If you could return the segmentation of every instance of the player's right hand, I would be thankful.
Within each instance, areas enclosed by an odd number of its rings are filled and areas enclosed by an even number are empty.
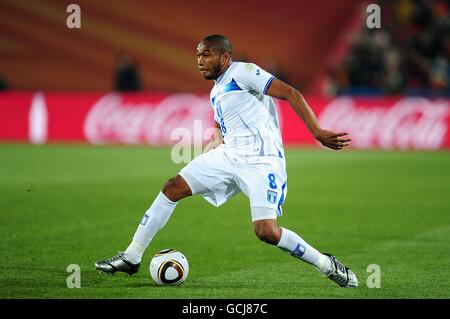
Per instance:
[[[318,141],[323,145],[327,147],[335,150],[339,150],[344,148],[345,147],[349,146],[351,139],[347,137],[349,136],[347,132],[336,133],[328,130],[321,129],[317,135],[315,136]]]

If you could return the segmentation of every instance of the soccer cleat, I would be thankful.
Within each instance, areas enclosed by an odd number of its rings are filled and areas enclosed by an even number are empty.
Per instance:
[[[119,252],[117,255],[109,259],[104,260],[96,262],[95,265],[96,269],[102,272],[110,274],[114,274],[116,271],[128,273],[130,275],[137,273],[139,269],[140,263],[134,264],[125,259],[124,252]]]
[[[324,253],[324,255],[328,256],[331,262],[331,268],[324,275],[328,278],[332,280],[342,287],[358,287],[358,281],[355,274],[347,267],[338,261],[334,255]]]

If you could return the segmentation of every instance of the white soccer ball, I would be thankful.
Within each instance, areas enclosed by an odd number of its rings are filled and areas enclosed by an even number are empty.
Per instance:
[[[158,252],[151,260],[149,268],[151,276],[155,283],[159,285],[179,285],[185,281],[188,275],[189,271],[189,266],[187,258],[180,252],[174,249],[165,249]]]

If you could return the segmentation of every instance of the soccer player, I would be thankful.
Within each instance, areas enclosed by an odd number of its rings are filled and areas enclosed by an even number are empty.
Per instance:
[[[347,133],[335,133],[321,128],[314,114],[299,91],[276,78],[255,64],[232,61],[232,49],[230,41],[223,35],[211,35],[204,38],[197,46],[197,61],[200,72],[206,80],[213,80],[215,84],[211,91],[210,98],[214,113],[216,132],[202,154],[194,159],[173,178],[169,179],[144,215],[128,248],[112,258],[96,262],[96,269],[106,273],[124,272],[131,275],[138,271],[143,253],[159,230],[167,223],[179,200],[192,195],[200,195],[215,206],[219,206],[241,191],[250,199],[251,215],[256,235],[259,239],[271,245],[275,245],[292,256],[312,265],[324,275],[343,287],[358,287],[358,282],[355,274],[330,254],[322,254],[292,230],[277,226],[276,220],[282,213],[282,205],[286,198],[287,190],[287,178],[285,158],[277,115],[273,98],[287,100],[315,138],[323,145],[337,151],[349,145],[350,140]]]

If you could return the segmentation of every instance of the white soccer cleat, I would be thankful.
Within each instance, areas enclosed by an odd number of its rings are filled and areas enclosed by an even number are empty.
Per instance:
[[[359,284],[356,276],[352,271],[348,269],[348,273],[349,281],[346,287],[358,287]]]
[[[324,254],[330,259],[331,263],[331,267],[324,275],[328,278],[332,280],[342,287],[358,287],[358,281],[356,276],[349,268],[345,266],[336,259],[336,257],[330,254]]]

